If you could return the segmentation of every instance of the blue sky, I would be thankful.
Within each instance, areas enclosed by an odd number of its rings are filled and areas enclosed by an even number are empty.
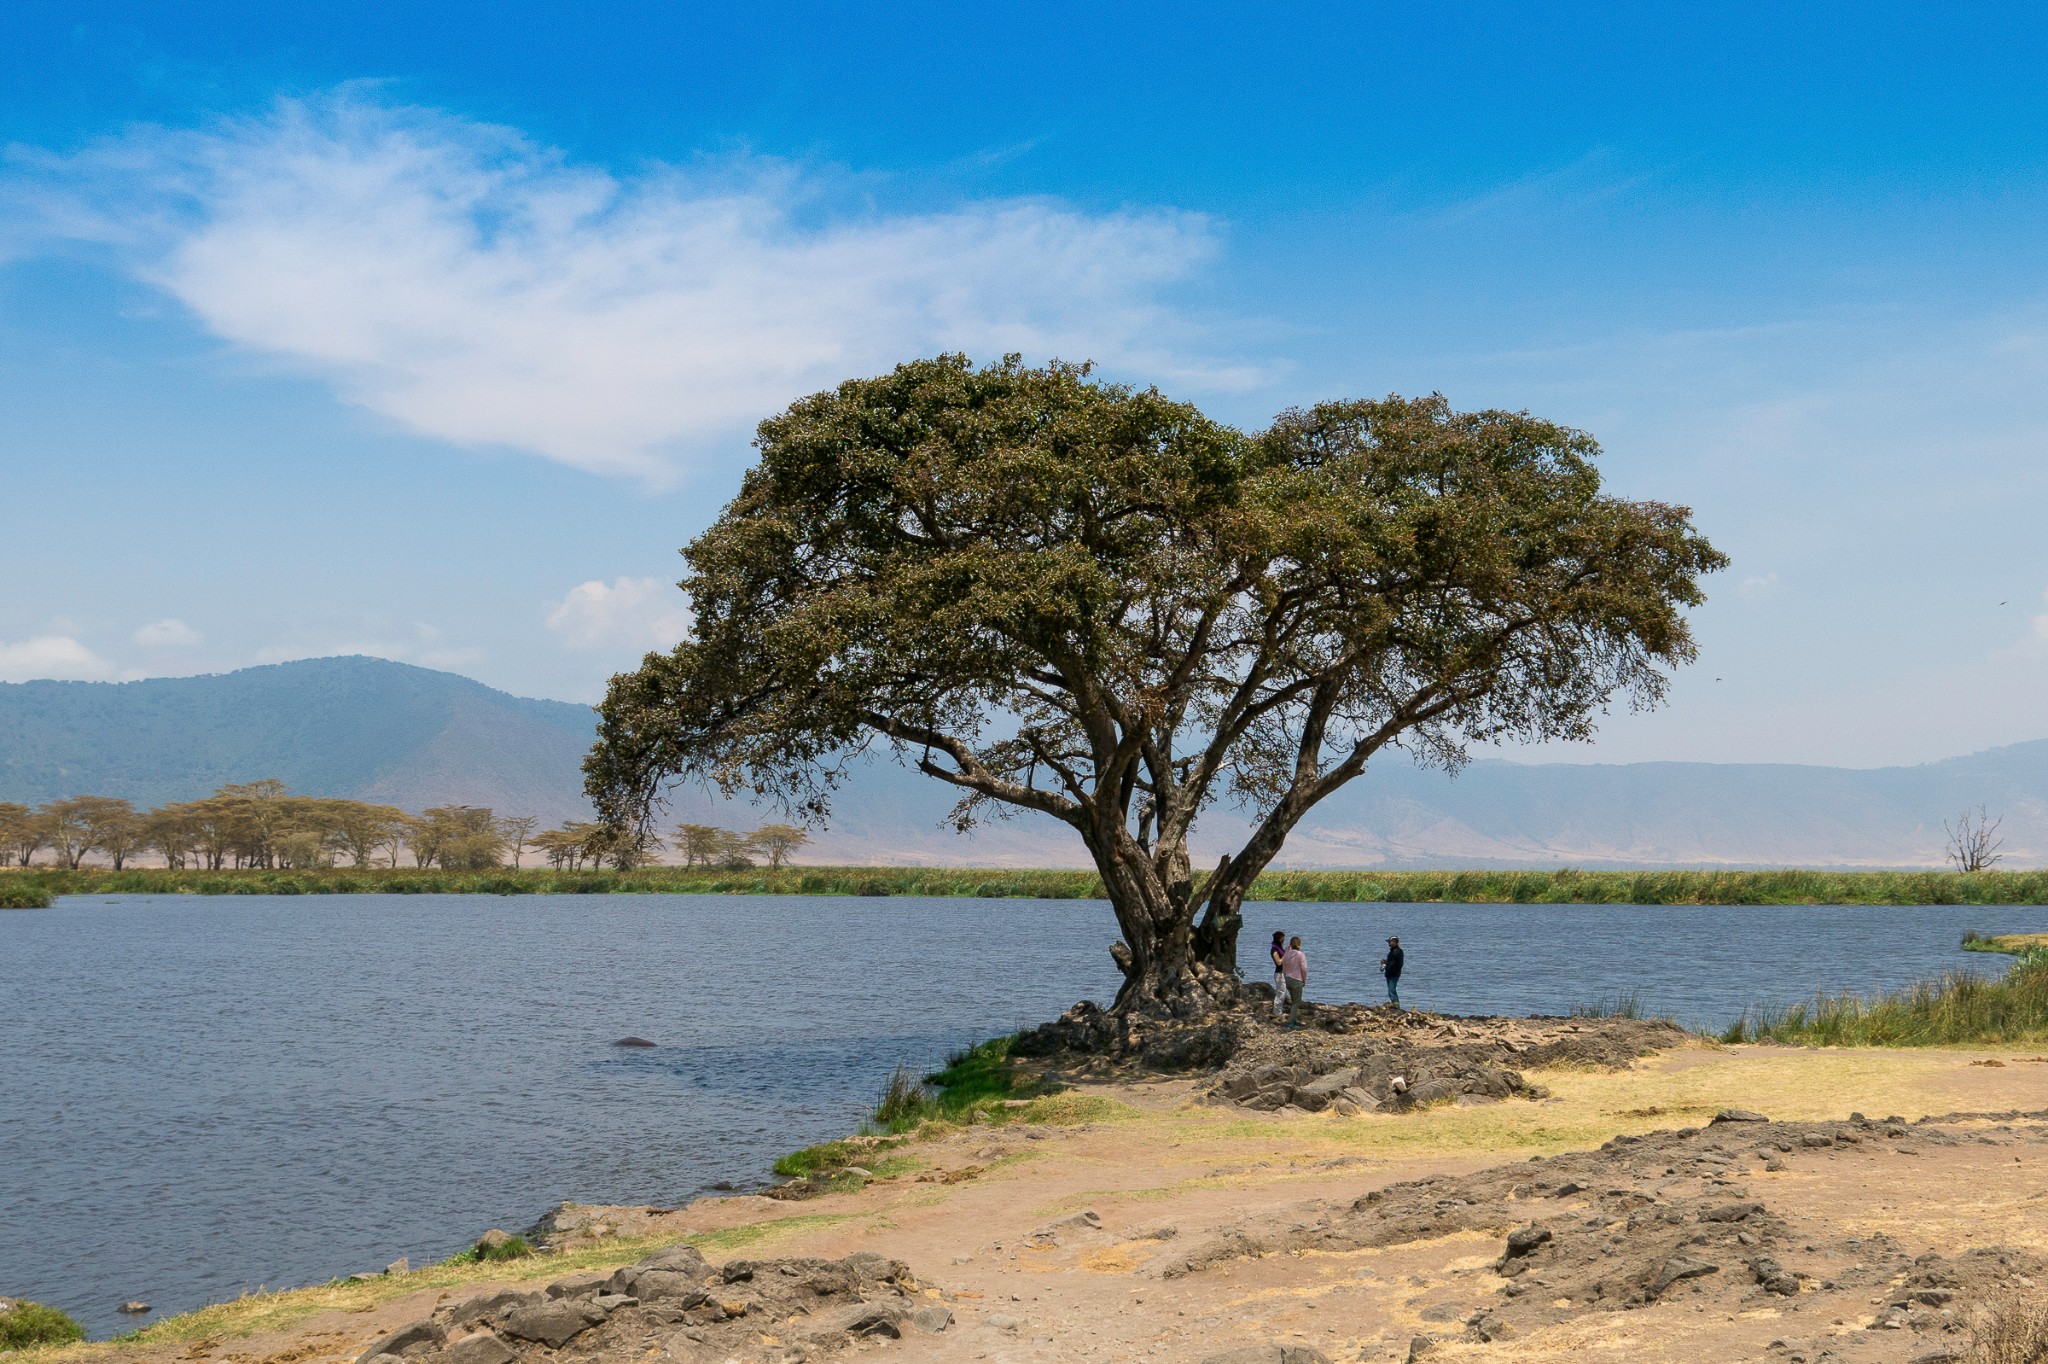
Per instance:
[[[1118,7],[48,4],[0,9],[0,426],[0,680],[203,672],[331,652],[369,652],[459,671],[523,694],[593,700],[607,675],[684,628],[675,551],[714,516],[747,463],[750,425],[802,393],[936,349],[1086,358],[1254,428],[1285,406],[1333,397],[1441,390],[1460,406],[1525,408],[1595,433],[1616,491],[1686,503],[1735,562],[1695,619],[1704,653],[1657,715],[1614,717],[1596,745],[1523,756],[1896,763],[2048,736],[2048,232],[2048,22],[2037,8],[1412,6]]]

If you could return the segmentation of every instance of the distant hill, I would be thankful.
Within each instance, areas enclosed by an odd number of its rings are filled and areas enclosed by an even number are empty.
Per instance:
[[[143,806],[204,796],[221,784],[275,776],[297,793],[380,801],[415,810],[439,803],[467,803],[554,820],[588,817],[577,768],[590,743],[595,719],[589,706],[513,697],[466,678],[358,655],[299,661],[217,675],[114,683],[41,681],[0,685],[0,799],[37,802],[84,793],[123,796]]]
[[[588,817],[579,770],[595,724],[589,707],[514,697],[465,678],[369,657],[308,660],[214,676],[119,683],[45,682],[0,685],[0,798],[35,802],[82,793],[121,795],[145,805],[204,795],[222,783],[277,776],[297,792],[384,801],[410,809],[459,802],[555,820]],[[1862,770],[1775,764],[1527,764],[1480,760],[1455,779],[1415,768],[1392,753],[1319,809],[1289,842],[1282,866],[1909,866],[1941,863],[1944,819],[1978,803],[2003,816],[2009,866],[2048,862],[2048,740],[1916,766]],[[1043,816],[1020,814],[961,837],[939,826],[952,801],[947,789],[880,756],[861,767],[835,804],[832,828],[818,835],[810,860],[1007,865],[1082,865],[1086,861],[1071,833]],[[670,817],[744,828],[777,817],[685,788],[675,793]],[[1219,806],[1197,828],[1196,855],[1210,863],[1245,830],[1241,814]]]

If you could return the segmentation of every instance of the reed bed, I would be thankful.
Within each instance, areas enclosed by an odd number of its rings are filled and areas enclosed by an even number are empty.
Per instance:
[[[202,871],[151,869],[29,870],[0,875],[0,895],[127,893],[244,894],[437,893],[504,894],[709,893],[1090,899],[1104,896],[1098,875],[1089,870],[798,866],[741,870],[660,866],[624,871],[534,868],[455,871],[408,868]],[[1253,899],[1290,902],[1462,903],[1690,905],[2048,905],[2048,871],[1977,872],[1835,871],[1562,871],[1286,871],[1266,873],[1255,883]]]
[[[2000,979],[1968,971],[1950,971],[1907,988],[1870,997],[1848,993],[1819,995],[1808,1003],[1752,1010],[1721,1035],[1727,1042],[1764,1041],[1832,1046],[1935,1046],[2034,1043],[2048,1041],[2048,951],[2022,954]]]

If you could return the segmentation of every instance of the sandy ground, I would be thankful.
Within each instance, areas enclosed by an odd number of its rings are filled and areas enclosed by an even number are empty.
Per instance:
[[[1194,1079],[1091,1083],[1045,1105],[1067,1119],[965,1127],[874,1155],[879,1177],[862,1188],[790,1203],[754,1196],[704,1200],[678,1211],[612,1210],[591,1216],[579,1263],[634,1261],[657,1239],[699,1238],[709,1260],[878,1253],[911,1266],[918,1302],[950,1308],[950,1326],[846,1343],[832,1357],[1013,1361],[1197,1361],[1244,1346],[1307,1346],[1337,1360],[1536,1360],[1934,1360],[1961,1353],[1971,1316],[1997,1295],[2048,1287],[2048,1092],[2048,1058],[2032,1052],[1815,1050],[1689,1043],[1616,1070],[1531,1071],[1548,1097],[1438,1106],[1407,1114],[1255,1113],[1200,1101]],[[71,1351],[186,1364],[314,1364],[352,1360],[385,1330],[480,1290],[448,1282],[244,1336]],[[741,1358],[783,1358],[777,1324],[763,1319]],[[1555,1233],[1524,1257],[1504,1259],[1505,1236],[1525,1226]],[[634,1358],[703,1359],[648,1336]],[[1773,1120],[1712,1123],[1731,1107]],[[529,1260],[517,1270],[531,1288],[547,1265]],[[1659,1272],[1683,1276],[1651,1293]]]

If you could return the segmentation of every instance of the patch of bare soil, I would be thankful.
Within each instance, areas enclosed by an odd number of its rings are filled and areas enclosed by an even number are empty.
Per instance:
[[[1627,1311],[1674,1300],[1701,1312],[1729,1316],[1761,1307],[1784,1307],[1836,1325],[1857,1317],[1868,1339],[1837,1338],[1821,1351],[1784,1347],[1787,1358],[1936,1360],[1960,1356],[1972,1314],[2048,1282],[2048,1261],[2033,1252],[1994,1244],[1952,1253],[1914,1250],[1883,1230],[1862,1235],[1777,1211],[1768,1195],[1751,1191],[1748,1177],[1849,1150],[1906,1156],[1962,1145],[2048,1146],[2047,1112],[1947,1116],[1939,1119],[1784,1123],[1729,1109],[1707,1126],[1614,1139],[1597,1149],[1451,1176],[1398,1183],[1301,1220],[1303,1208],[1288,1209],[1287,1220],[1249,1219],[1194,1247],[1160,1256],[1150,1268],[1164,1279],[1190,1276],[1245,1257],[1387,1248],[1472,1232],[1500,1238],[1492,1270],[1503,1282],[1492,1294],[1449,1296],[1419,1314],[1447,1325],[1417,1339],[1425,1349],[1437,1339],[1509,1340],[1590,1314]]]

